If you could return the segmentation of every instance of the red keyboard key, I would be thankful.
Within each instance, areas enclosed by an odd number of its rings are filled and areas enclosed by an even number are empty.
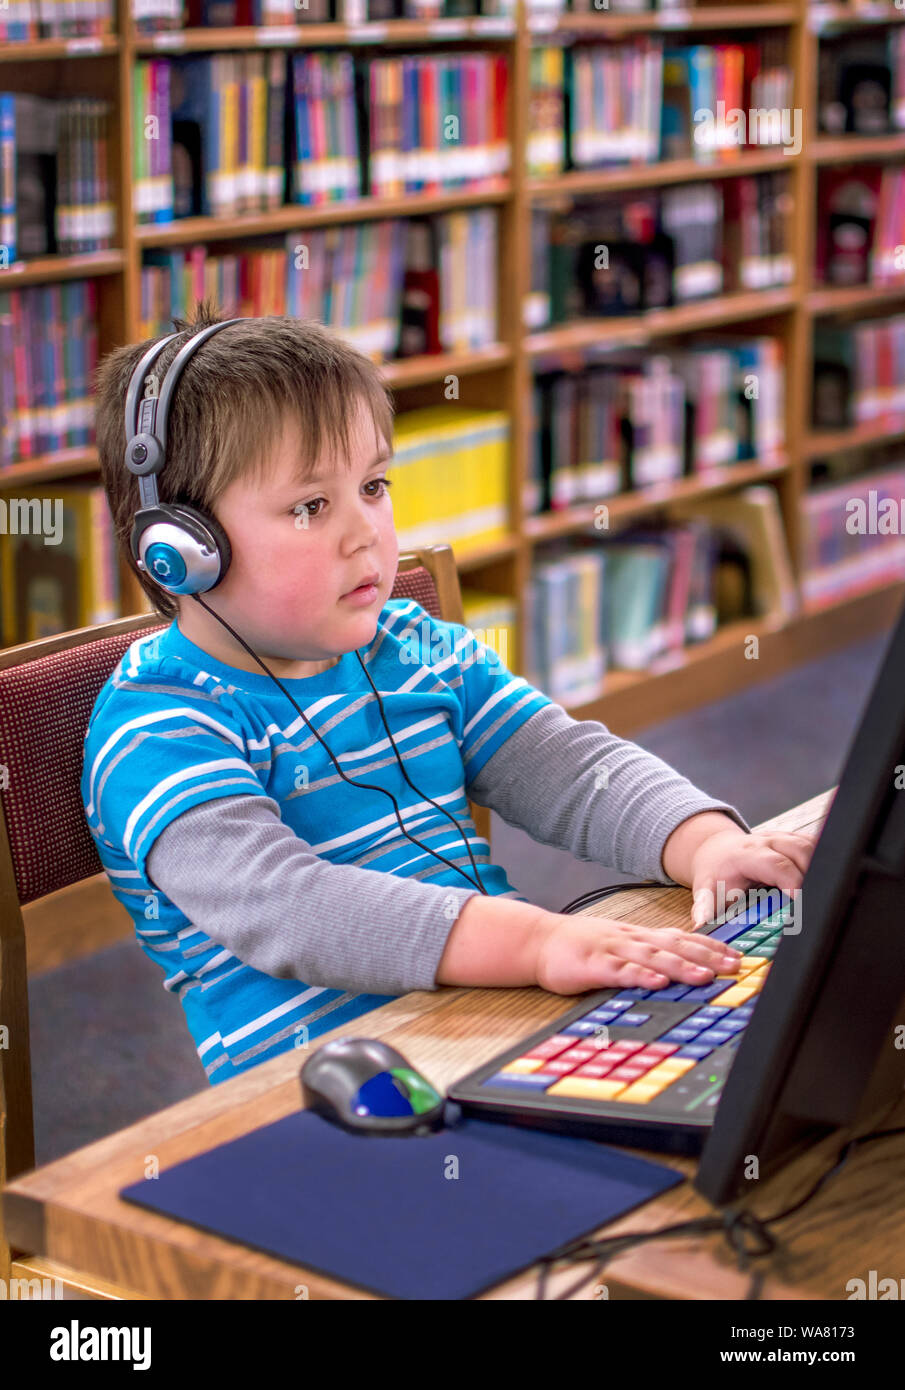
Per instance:
[[[609,1073],[608,1079],[623,1081],[634,1081],[643,1075],[647,1069],[626,1065],[617,1067]]]
[[[578,1064],[589,1061],[597,1054],[597,1049],[589,1047],[583,1046],[569,1049],[559,1055],[558,1060],[565,1061],[572,1061]]]
[[[525,1055],[530,1058],[535,1059],[551,1058],[561,1054],[575,1042],[572,1036],[556,1035],[541,1042]]]

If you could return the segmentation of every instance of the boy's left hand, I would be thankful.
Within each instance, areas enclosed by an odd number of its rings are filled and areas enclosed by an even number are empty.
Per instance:
[[[700,844],[692,859],[692,891],[694,902],[692,917],[695,928],[713,920],[720,901],[725,902],[731,891],[761,885],[779,888],[789,893],[800,887],[818,836],[786,831],[742,832],[737,827],[712,834]],[[721,882],[722,894],[717,892]]]

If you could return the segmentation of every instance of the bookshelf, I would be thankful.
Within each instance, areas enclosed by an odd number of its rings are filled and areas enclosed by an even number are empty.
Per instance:
[[[802,504],[811,459],[905,438],[905,421],[898,430],[872,423],[828,432],[810,428],[814,324],[825,316],[905,312],[905,285],[826,287],[814,284],[817,177],[821,167],[852,162],[905,160],[905,135],[831,137],[818,134],[815,120],[818,47],[821,37],[845,29],[905,23],[905,10],[890,4],[751,3],[743,6],[703,5],[639,13],[529,13],[521,0],[514,16],[317,24],[273,29],[225,28],[137,34],[127,0],[117,0],[116,35],[100,38],[50,39],[0,45],[0,89],[39,95],[95,94],[112,102],[110,153],[116,208],[116,249],[86,255],[45,257],[0,270],[0,289],[89,277],[97,283],[99,352],[138,338],[142,251],[200,241],[226,247],[249,237],[302,228],[493,206],[499,211],[498,342],[482,348],[389,362],[382,367],[401,411],[442,403],[444,378],[460,378],[459,404],[507,410],[512,423],[509,475],[509,528],[505,539],[456,556],[463,580],[513,596],[520,636],[533,557],[546,541],[579,534],[594,520],[591,502],[535,516],[523,514],[522,492],[531,446],[528,401],[533,374],[549,362],[579,366],[590,352],[600,362],[609,348],[686,344],[698,332],[739,325],[781,338],[786,362],[785,446],[782,456],[711,468],[706,473],[605,498],[615,525],[766,480],[777,489],[795,575],[800,576]],[[369,52],[454,52],[464,46],[506,54],[509,65],[508,130],[511,153],[510,173],[493,187],[312,206],[296,205],[225,219],[194,217],[167,224],[139,224],[133,215],[131,78],[140,58],[191,53],[342,47]],[[658,33],[698,40],[780,29],[787,35],[796,106],[803,112],[802,150],[748,149],[731,161],[709,165],[686,159],[537,178],[526,173],[531,46]],[[532,207],[577,197],[733,178],[778,170],[790,173],[793,208],[789,229],[794,278],[789,285],[756,291],[734,291],[629,318],[586,319],[533,331],[524,326],[522,306],[530,290],[530,227]],[[599,718],[624,732],[741,687],[890,623],[905,592],[905,582],[883,580],[832,605],[805,604],[792,622],[751,619],[731,624],[650,672],[610,671],[596,700],[567,706],[577,718]],[[28,484],[98,478],[96,453],[85,448],[45,456],[0,472],[0,496]],[[121,566],[123,615],[147,608],[146,599],[126,567]],[[742,648],[751,633],[763,639],[759,662],[744,660]],[[524,669],[518,644],[513,668]]]

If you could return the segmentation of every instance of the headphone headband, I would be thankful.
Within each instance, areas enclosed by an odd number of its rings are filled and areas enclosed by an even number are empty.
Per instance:
[[[149,370],[168,344],[180,334],[174,333],[165,337],[149,349],[140,360],[133,372],[127,391],[125,409],[125,436],[128,444],[133,435],[138,432],[137,412],[140,404],[140,396],[145,378]]]

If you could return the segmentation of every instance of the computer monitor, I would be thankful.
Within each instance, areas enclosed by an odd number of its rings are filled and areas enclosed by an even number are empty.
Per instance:
[[[702,1154],[694,1186],[716,1207],[733,1201],[798,1152],[839,1126],[860,1134],[875,1128],[880,1112],[892,1104],[905,1085],[905,610],[903,606],[847,757],[831,807],[795,900],[794,923],[786,930],[724,1086],[711,1131]]]

